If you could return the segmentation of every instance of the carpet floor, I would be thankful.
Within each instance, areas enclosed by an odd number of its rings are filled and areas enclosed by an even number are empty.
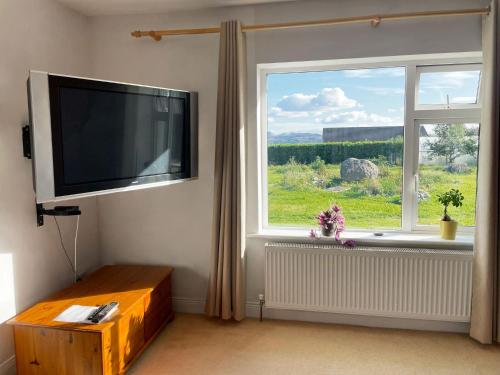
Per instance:
[[[463,374],[472,375],[500,375],[500,346],[482,346],[465,335],[457,334],[358,327],[338,325],[268,320],[261,322],[251,319],[238,323],[213,320],[200,315],[178,314],[172,323],[167,326],[131,368],[127,375],[227,375],[231,374],[252,375],[379,375],[421,375],[459,375]]]

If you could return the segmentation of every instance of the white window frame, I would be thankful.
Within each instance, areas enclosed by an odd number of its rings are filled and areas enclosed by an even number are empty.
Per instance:
[[[452,65],[459,67],[471,64],[482,64],[482,52],[465,52],[455,53],[424,55],[414,55],[374,58],[364,58],[261,64],[257,64],[257,123],[259,136],[258,143],[259,171],[260,180],[258,193],[259,207],[259,232],[282,229],[286,231],[292,229],[304,229],[304,226],[271,226],[268,221],[267,134],[268,129],[267,118],[267,78],[268,74],[307,72],[333,70],[406,67],[404,133],[403,176],[401,229],[395,232],[420,233],[438,232],[438,225],[417,225],[417,215],[416,180],[418,176],[418,145],[419,137],[417,124],[424,122],[431,123],[438,121],[461,120],[479,123],[480,115],[480,104],[469,105],[450,108],[433,108],[416,106],[416,97],[418,88],[417,75],[417,69],[421,70],[424,66],[428,69],[441,68]],[[393,232],[395,230],[380,229],[375,227],[369,229],[349,228],[358,232],[372,232],[376,231]],[[460,227],[458,232],[467,234],[472,231],[472,227]]]

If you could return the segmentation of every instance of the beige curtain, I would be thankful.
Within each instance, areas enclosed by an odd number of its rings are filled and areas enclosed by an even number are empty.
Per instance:
[[[473,285],[470,336],[482,343],[490,343],[500,340],[499,324],[500,320],[500,301],[499,272],[500,268],[499,231],[500,227],[499,222],[499,159],[500,137],[499,109],[500,103],[499,79],[500,73],[499,68],[499,25],[498,0],[493,0],[490,14],[484,17],[483,24],[483,68],[482,107],[478,176],[476,224],[474,251]]]
[[[245,78],[246,72],[244,39],[239,21],[229,21],[221,23],[216,130],[214,212],[214,222],[212,236],[212,251],[210,268],[209,287],[206,308],[208,315],[222,318],[240,320],[245,317],[245,285],[244,262],[245,236],[245,143],[244,139],[245,111]]]

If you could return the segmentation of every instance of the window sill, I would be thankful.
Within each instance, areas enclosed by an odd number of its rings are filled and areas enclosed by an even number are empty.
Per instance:
[[[440,238],[439,234],[433,233],[407,233],[398,231],[388,232],[384,232],[383,236],[375,236],[372,232],[351,231],[342,233],[342,239],[354,239],[358,245],[367,246],[386,246],[391,247],[428,248],[457,250],[472,251],[474,238],[472,233],[461,233],[457,235],[456,240],[444,240]],[[334,238],[328,237],[320,237],[316,239],[312,239],[308,237],[308,231],[299,229],[265,229],[257,233],[247,235],[248,238],[259,238],[273,240],[297,240],[310,242],[313,241],[319,241],[326,244],[335,242]]]

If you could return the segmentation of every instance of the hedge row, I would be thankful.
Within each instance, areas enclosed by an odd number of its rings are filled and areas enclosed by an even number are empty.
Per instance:
[[[393,141],[371,141],[349,142],[338,142],[307,144],[277,144],[268,146],[268,163],[271,165],[283,165],[287,163],[292,156],[298,162],[304,164],[308,164],[314,161],[318,156],[327,163],[332,164],[338,164],[350,157],[362,159],[366,159],[375,158],[379,156],[384,156],[391,162],[402,159],[403,153],[403,142],[398,140]]]

